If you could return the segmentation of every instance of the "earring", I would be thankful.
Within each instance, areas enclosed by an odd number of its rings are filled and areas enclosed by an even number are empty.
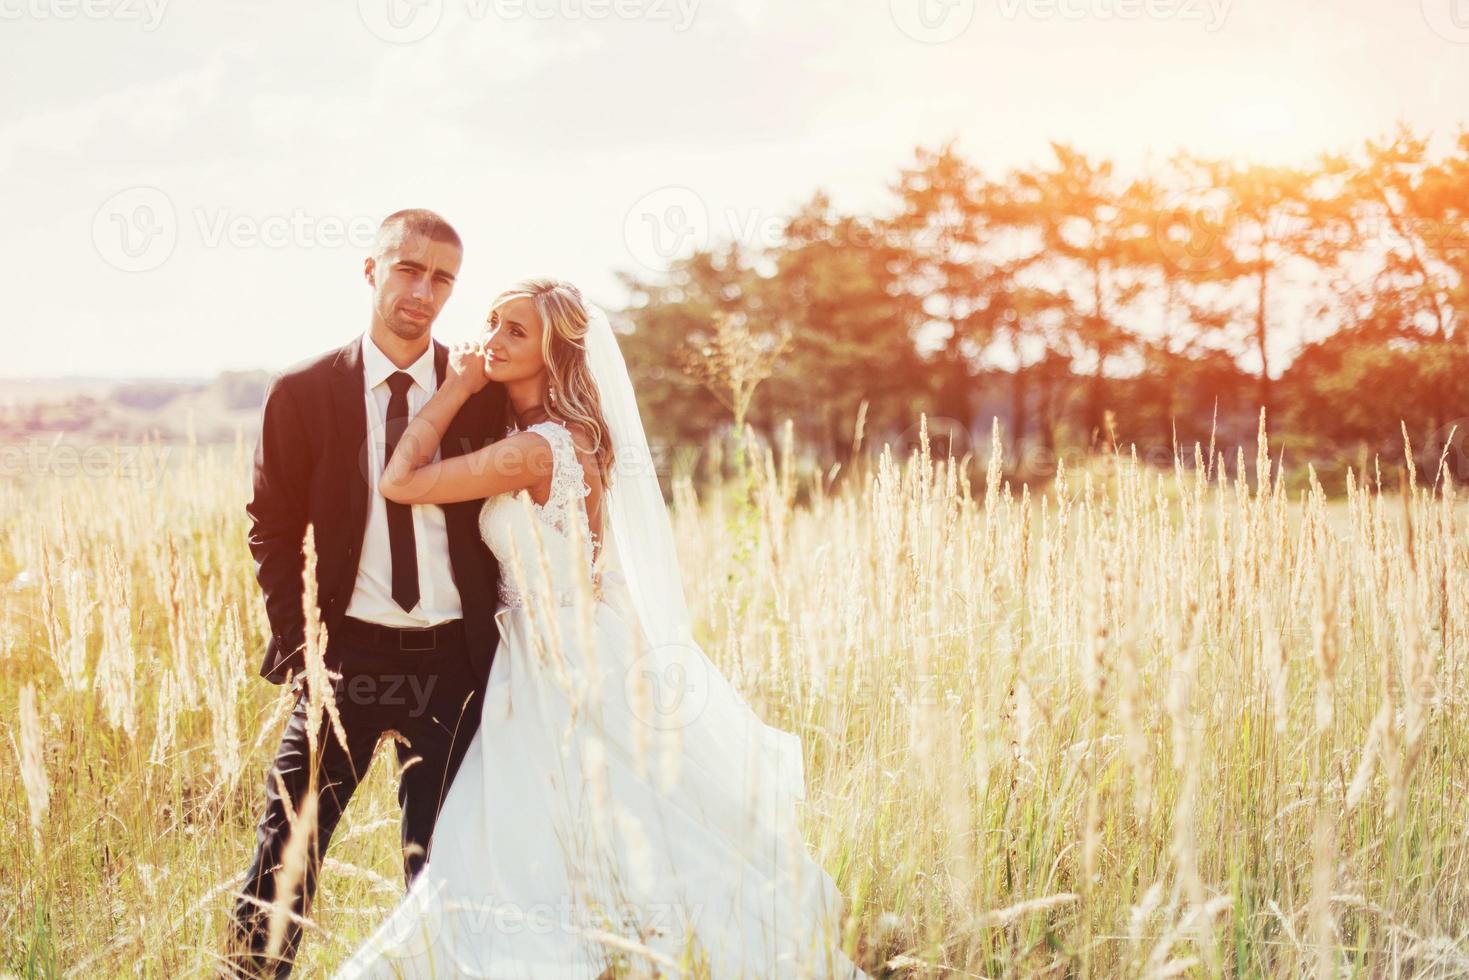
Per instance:
[[[548,388],[548,393],[549,399],[552,405],[555,405],[557,401],[555,392],[553,388]]]

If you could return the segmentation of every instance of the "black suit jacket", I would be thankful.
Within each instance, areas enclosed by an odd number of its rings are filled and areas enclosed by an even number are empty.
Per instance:
[[[308,524],[314,526],[318,608],[330,636],[339,626],[353,592],[365,533],[369,487],[367,479],[368,435],[361,336],[344,346],[284,371],[272,380],[267,392],[254,462],[253,495],[246,508],[251,521],[249,541],[272,632],[260,674],[275,684],[285,682],[288,672],[300,673],[304,665],[303,539]],[[444,505],[452,575],[461,598],[471,663],[483,684],[499,637],[494,619],[500,566],[481,540],[477,519],[482,499]],[[493,382],[465,403],[450,425],[440,448],[443,458],[471,452],[505,436],[509,406],[503,386]],[[447,347],[434,340],[434,362],[440,384],[445,377]]]

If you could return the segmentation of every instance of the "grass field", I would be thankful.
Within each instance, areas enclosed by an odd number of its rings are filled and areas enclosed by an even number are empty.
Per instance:
[[[998,457],[972,491],[943,460],[880,458],[830,489],[774,456],[756,464],[748,503],[731,486],[697,497],[687,480],[675,481],[675,511],[687,588],[705,648],[768,722],[800,734],[807,754],[806,838],[849,900],[848,948],[869,973],[902,976],[1449,976],[1469,974],[1469,538],[1463,505],[1430,487],[1380,493],[1360,473],[1344,499],[1284,493],[1263,444],[1257,457],[1152,470],[1109,456],[1036,492],[1003,484]],[[255,674],[266,626],[245,543],[246,451],[193,449],[160,474],[118,472],[14,481],[0,486],[0,726],[0,969],[24,976],[200,976],[213,970],[232,890],[248,859],[266,766],[289,703]],[[334,839],[298,976],[324,975],[401,894],[392,765],[380,758]]]

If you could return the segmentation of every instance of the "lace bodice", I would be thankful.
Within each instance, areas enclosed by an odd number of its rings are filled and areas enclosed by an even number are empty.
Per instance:
[[[552,473],[550,490],[545,504],[536,504],[525,489],[487,499],[478,517],[481,536],[501,565],[499,599],[506,606],[523,606],[525,582],[537,594],[545,591],[547,574],[555,603],[569,606],[574,602],[580,569],[592,569],[596,542],[586,510],[585,498],[591,493],[570,432],[561,422],[549,420],[533,424],[523,431],[538,433],[549,442],[552,453]],[[583,547],[581,556],[574,554],[573,521],[577,522]],[[545,572],[539,558],[544,552]]]

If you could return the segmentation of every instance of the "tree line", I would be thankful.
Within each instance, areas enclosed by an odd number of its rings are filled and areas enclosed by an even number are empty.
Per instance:
[[[1420,478],[1434,479],[1443,460],[1457,480],[1469,479],[1469,333],[1462,328],[1469,277],[1469,133],[1461,131],[1447,151],[1434,153],[1427,138],[1403,126],[1350,152],[1322,154],[1308,166],[1269,165],[1178,153],[1152,172],[1124,176],[1114,164],[1057,141],[1043,165],[987,174],[951,145],[919,149],[890,185],[891,206],[880,214],[845,213],[818,191],[786,221],[778,243],[764,248],[724,240],[680,258],[659,276],[621,275],[633,298],[623,315],[651,435],[674,444],[702,441],[728,427],[733,405],[712,380],[711,360],[761,368],[744,381],[747,421],[770,439],[788,418],[804,451],[821,460],[840,460],[851,449],[859,423],[868,445],[912,444],[921,412],[932,419],[928,430],[962,451],[986,442],[997,417],[1008,454],[1025,476],[1039,476],[1060,455],[1132,447],[1165,463],[1178,445],[1191,460],[1195,442],[1227,455],[1254,441],[1263,408],[1276,447],[1298,465],[1310,460],[1327,480],[1347,467],[1402,466],[1406,437]]]

